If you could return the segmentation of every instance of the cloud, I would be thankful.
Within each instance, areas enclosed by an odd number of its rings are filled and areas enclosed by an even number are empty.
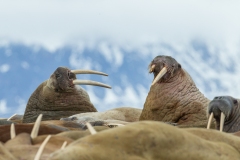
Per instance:
[[[54,0],[49,2],[45,0],[41,1],[36,1],[24,0],[22,1],[16,1],[13,6],[11,1],[5,1],[1,3],[0,10],[1,11],[0,18],[1,23],[0,40],[3,43],[11,41],[22,42],[29,44],[35,43],[43,45],[49,49],[53,50],[65,44],[78,44],[83,42],[91,44],[97,43],[102,39],[110,41],[117,45],[134,46],[139,47],[144,44],[160,42],[166,42],[187,43],[196,37],[207,41],[210,43],[221,45],[227,43],[236,45],[239,44],[240,30],[240,23],[239,19],[240,11],[238,7],[240,5],[240,1],[234,0],[230,2],[226,1],[211,1],[205,0],[199,1],[181,0],[183,1],[173,0],[167,0],[163,1],[153,0],[154,1],[136,0],[129,1],[123,0],[114,1],[108,0],[100,1],[94,0],[88,1],[78,0],[68,1],[64,0],[60,1]]]
[[[97,50],[105,58],[109,65],[107,69],[116,69],[115,72],[125,63],[127,54],[131,54],[136,59],[143,59],[147,61],[157,55],[169,55],[177,59],[193,78],[200,90],[209,98],[219,94],[237,96],[239,95],[239,81],[240,65],[239,60],[240,48],[240,23],[239,19],[240,11],[238,7],[240,5],[240,1],[234,0],[230,2],[226,1],[206,0],[197,1],[185,0],[167,0],[163,1],[155,0],[150,1],[142,0],[131,0],[133,1],[121,0],[116,1],[106,0],[101,1],[95,0],[86,1],[80,0],[76,0],[68,1],[64,0],[38,1],[25,0],[14,2],[14,6],[11,1],[3,1],[0,6],[0,20],[1,24],[0,35],[0,45],[6,46],[10,43],[22,43],[32,46],[36,46],[34,50],[36,53],[42,46],[51,51],[53,51],[65,46],[74,46],[74,50],[69,57],[69,62],[72,70],[78,68],[101,70],[102,65],[95,60],[91,54],[82,56],[84,49],[90,49]],[[119,80],[124,86],[115,85],[113,90],[104,92],[104,96],[102,100],[97,94],[87,87],[91,99],[94,103],[100,106],[100,109],[107,109],[103,107],[116,107],[122,105],[131,105],[137,107],[142,107],[149,89],[146,83],[137,85],[129,83],[122,75]],[[207,52],[200,50],[191,43],[195,40],[206,43]],[[5,73],[9,71],[11,66],[8,64],[0,64],[0,73]],[[14,55],[9,48],[5,53],[6,56]],[[24,69],[30,67],[24,62],[20,63]],[[138,68],[144,64],[136,64],[131,67]],[[203,56],[203,52],[208,54]]]
[[[1,100],[0,101],[0,113],[2,114],[6,114],[8,112],[7,101],[3,99]]]
[[[5,73],[9,71],[10,67],[10,65],[8,64],[2,64],[0,67],[0,71],[1,73]]]
[[[72,68],[73,67],[75,69],[93,69],[92,63],[93,64],[91,59],[92,58],[88,57],[83,58],[82,54],[78,52],[76,53],[72,53],[69,58],[69,62]]]
[[[119,47],[115,46],[108,46],[112,44],[110,44],[106,42],[102,42],[98,45],[99,47],[98,46],[100,53],[100,54],[104,55],[105,59],[110,63],[113,63],[115,67],[118,67],[122,65],[124,57],[124,54],[121,52]]]
[[[141,85],[135,86],[130,85],[128,86],[122,87],[116,86],[112,86],[112,89],[110,90],[106,90],[105,89],[103,98],[99,98],[93,90],[92,87],[87,87],[87,89],[86,90],[90,97],[92,103],[94,104],[98,111],[103,111],[114,108],[125,106],[133,107],[138,108],[143,108],[143,105],[148,92],[146,88]]]
[[[26,103],[27,104],[25,99],[23,99],[19,97],[16,98],[16,99],[18,106],[16,110],[15,109],[14,114],[17,113],[18,114],[22,114],[23,116],[26,107]]]
[[[22,68],[27,69],[29,69],[29,63],[25,61],[24,60],[21,64]]]

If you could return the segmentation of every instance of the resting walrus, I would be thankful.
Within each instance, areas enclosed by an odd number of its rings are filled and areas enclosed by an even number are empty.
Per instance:
[[[219,97],[215,97],[209,104],[207,113],[210,115],[209,122],[210,124],[213,117],[216,121],[216,129],[220,130],[221,131],[232,133],[235,132],[240,131],[240,100],[232,97],[230,96],[217,96]]]
[[[43,83],[39,85],[37,89],[33,92],[28,101],[23,118],[23,123],[29,123],[35,121],[39,114],[43,114],[43,120],[58,120],[64,117],[68,117],[75,114],[87,112],[95,112],[97,111],[91,102],[87,92],[80,87],[75,86],[75,84],[86,84],[95,85],[108,88],[112,88],[109,86],[98,82],[83,80],[76,80],[76,74],[84,74],[88,73],[93,74],[107,75],[107,74],[100,72],[88,70],[70,70],[65,67],[58,67],[48,80],[44,81]]]
[[[207,118],[206,111],[209,101],[199,90],[190,76],[181,66],[175,59],[169,56],[157,56],[152,61],[149,66],[149,72],[154,74],[154,80],[151,87],[145,102],[143,110],[139,120],[154,120],[173,123],[178,123],[178,125],[182,125],[188,127],[206,127],[207,123]]]

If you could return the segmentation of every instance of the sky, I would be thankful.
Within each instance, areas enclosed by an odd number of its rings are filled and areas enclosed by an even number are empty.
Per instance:
[[[190,75],[195,77],[200,76],[200,79],[194,79],[198,86],[208,97],[212,98],[216,93],[223,94],[231,94],[239,98],[239,79],[240,67],[239,63],[240,59],[240,1],[236,0],[227,1],[219,0],[181,0],[154,0],[150,1],[144,0],[134,0],[130,1],[124,0],[90,0],[86,1],[80,0],[44,0],[38,1],[24,0],[20,1],[6,0],[0,0],[0,46],[8,46],[12,43],[19,43],[33,47],[37,52],[41,46],[52,53],[58,49],[67,45],[76,48],[76,53],[72,53],[69,57],[69,62],[72,67],[82,67],[90,69],[94,68],[91,60],[87,60],[79,66],[77,59],[78,56],[84,48],[95,49],[99,50],[99,52],[109,63],[112,62],[117,69],[122,66],[125,56],[121,49],[127,50],[128,54],[132,51],[139,57],[153,57],[161,53],[167,54],[173,56],[181,63],[188,62],[186,67],[194,68]],[[110,91],[106,91],[106,97],[112,97],[104,100],[106,104],[114,106],[119,101],[126,101],[133,106],[140,106],[144,101],[149,87],[139,86],[137,90],[129,86],[122,91],[116,90]],[[204,58],[202,56],[202,50],[193,49],[194,43],[206,45],[209,55]],[[10,66],[5,63],[0,64],[0,73],[5,73],[10,70]],[[7,103],[3,98],[0,102],[0,112],[6,112],[7,108]],[[87,88],[91,98],[96,103],[100,101],[91,89]],[[212,81],[217,79],[223,88],[229,88],[218,92],[218,85]],[[209,80],[210,92],[206,87],[206,85],[201,79]],[[164,45],[171,46],[177,53],[168,50]],[[23,109],[26,102],[21,101],[19,105]],[[29,68],[28,63],[23,62],[22,67]],[[233,67],[234,72],[229,72],[229,67]],[[140,95],[137,94],[140,89],[144,94]],[[141,97],[141,101],[137,100],[139,95]],[[4,54],[12,54],[7,52]]]
[[[53,50],[65,44],[75,44],[79,45],[83,43],[91,46],[104,39],[119,45],[128,45],[138,47],[144,44],[160,42],[175,43],[183,45],[189,43],[192,39],[199,38],[214,45],[239,45],[240,27],[240,2],[236,0],[229,1],[217,0],[210,1],[206,0],[197,1],[195,0],[154,0],[150,1],[144,0],[134,0],[130,1],[124,0],[118,0],[114,1],[108,0],[91,0],[87,1],[79,0],[49,0],[35,1],[28,0],[18,1],[7,0],[1,1],[0,10],[0,18],[1,22],[0,31],[0,43],[5,44],[10,41],[19,42],[23,42],[27,44],[41,44],[48,48]]]

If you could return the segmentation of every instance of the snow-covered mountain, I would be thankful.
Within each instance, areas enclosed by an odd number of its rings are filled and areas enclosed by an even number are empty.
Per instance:
[[[91,101],[99,111],[101,111],[121,106],[128,106],[142,108],[154,75],[149,74],[147,68],[152,59],[158,55],[168,55],[173,57],[189,72],[199,89],[210,99],[219,95],[230,95],[239,98],[240,86],[239,84],[240,80],[239,76],[240,72],[240,54],[239,49],[234,51],[227,48],[218,48],[200,41],[193,41],[186,45],[178,45],[162,43],[154,43],[138,47],[119,46],[113,43],[104,41],[101,41],[93,46],[65,46],[52,51],[40,46],[26,45],[19,43],[12,43],[0,46],[0,117],[8,117],[15,113],[23,114],[27,101],[31,94],[37,87],[41,83],[50,77],[50,76],[58,66],[66,66],[72,69],[89,69],[101,71],[106,73],[110,76],[106,77],[97,75],[78,75],[78,79],[88,79],[102,82],[112,86],[112,90],[94,86],[81,86],[89,93]]]

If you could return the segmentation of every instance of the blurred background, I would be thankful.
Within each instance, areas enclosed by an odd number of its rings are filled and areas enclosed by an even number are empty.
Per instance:
[[[96,75],[78,75],[78,79],[88,79],[102,82],[112,86],[112,90],[93,86],[82,86],[89,94],[92,102],[99,111],[124,106],[142,108],[149,90],[153,75],[148,73],[148,65],[156,55],[168,55],[174,57],[191,76],[202,93],[210,99],[220,95],[229,95],[240,98],[240,12],[240,1],[204,0],[199,1],[185,0],[154,0],[150,1],[142,0],[90,0],[86,1],[82,0],[50,0],[33,1],[29,0],[15,1],[0,1],[0,106],[0,118],[9,117],[15,113],[23,114],[29,97],[39,84],[48,79],[58,66],[65,66],[71,69],[91,69],[109,73],[108,77]]]

